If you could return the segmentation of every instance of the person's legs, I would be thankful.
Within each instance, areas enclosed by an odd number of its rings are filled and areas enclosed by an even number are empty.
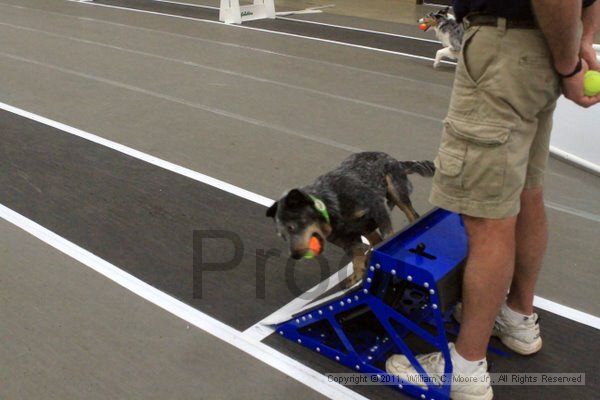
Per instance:
[[[533,308],[534,289],[547,245],[548,237],[548,226],[544,206],[542,187],[534,188],[524,189],[521,195],[521,208],[516,225],[516,253],[514,274],[507,300],[508,308],[525,315],[532,315]]]
[[[463,283],[463,299],[462,320],[460,332],[456,342],[456,350],[464,358],[471,361],[485,359],[488,345],[495,319],[505,298],[513,274],[515,258],[515,233],[516,217],[497,219],[476,218],[462,215],[469,240],[468,256]]]
[[[521,210],[516,219],[514,271],[509,295],[505,304],[501,305],[500,312],[495,319],[493,327],[492,335],[496,336],[508,347],[519,354],[526,355],[534,354],[542,348],[542,342],[537,316],[533,311],[533,300],[535,286],[547,243],[547,223],[544,210],[542,186],[524,188],[520,198]],[[461,339],[470,344],[474,343],[473,347],[467,346],[458,346],[457,352],[467,360],[476,360],[480,353],[468,353],[482,348],[487,341],[487,325],[482,325],[483,321],[479,319],[483,314],[478,313],[482,305],[492,307],[496,304],[475,303],[476,312],[470,312],[468,317],[476,318],[477,323],[473,323],[473,329],[461,330]],[[467,301],[473,297],[473,289],[466,286],[468,281],[473,278],[465,271],[465,289],[463,295],[464,304],[459,304],[454,316],[464,323],[465,319],[464,308]],[[493,292],[493,300],[507,293],[501,290]],[[468,338],[472,334],[480,340],[475,342]],[[477,332],[483,332],[486,336],[478,336]],[[500,274],[499,279],[505,278],[505,274]],[[498,279],[497,284],[502,284]]]
[[[537,317],[533,309],[534,290],[543,259],[547,244],[548,228],[543,199],[543,179],[547,164],[552,117],[555,104],[552,102],[536,116],[538,123],[528,156],[525,183],[518,199],[520,211],[517,217],[515,237],[515,265],[510,291],[506,303],[502,305],[500,312],[496,319],[492,335],[498,337],[507,347],[520,354],[525,355],[534,354],[542,348],[542,341]],[[462,318],[462,305],[460,305],[455,316]]]
[[[538,125],[530,150],[525,186],[520,197],[520,205],[521,209],[518,217],[516,229],[516,255],[514,276],[507,302],[508,308],[525,315],[531,315],[533,311],[533,305],[534,289],[547,245],[548,237],[548,225],[544,207],[543,192],[543,179],[549,155],[550,133],[552,128],[553,114],[556,103],[552,102],[537,115]]]
[[[451,385],[451,398],[457,400],[490,400],[494,397],[487,369],[486,352],[496,317],[505,298],[514,268],[515,254],[515,234],[516,216],[500,219],[473,217],[462,215],[468,238],[468,256],[463,282],[463,319],[457,341],[449,344],[454,379],[469,379],[470,385]],[[419,376],[407,357],[399,354],[390,356],[386,362],[386,371],[403,379],[419,384]],[[432,378],[443,376],[445,361],[440,352],[431,354],[415,356],[423,368]]]
[[[560,93],[560,83],[552,67],[550,51],[541,32],[536,30],[506,29],[505,21],[499,20],[498,27],[472,26],[465,31],[465,37],[457,66],[448,114],[444,124],[439,151],[434,161],[436,171],[432,181],[430,203],[463,215],[469,239],[468,257],[463,284],[462,326],[456,345],[449,343],[453,374],[487,378],[486,349],[492,332],[508,347],[520,354],[533,354],[542,347],[537,315],[522,315],[530,304],[544,246],[543,235],[546,228],[535,230],[534,226],[540,223],[539,208],[541,201],[531,189],[542,186],[554,105]],[[474,383],[470,385],[453,385],[451,395],[454,400],[492,399],[492,386]],[[387,359],[386,370],[403,378],[417,373],[406,356],[397,354]],[[443,374],[445,359],[438,353],[416,356],[423,368],[431,375]],[[515,261],[519,265],[510,302],[517,311],[511,311],[504,303],[515,269]],[[521,206],[526,208],[519,220]]]

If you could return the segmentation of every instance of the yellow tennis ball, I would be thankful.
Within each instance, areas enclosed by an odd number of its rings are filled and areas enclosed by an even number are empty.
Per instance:
[[[588,70],[584,76],[584,94],[591,97],[600,94],[600,72],[593,70]]]

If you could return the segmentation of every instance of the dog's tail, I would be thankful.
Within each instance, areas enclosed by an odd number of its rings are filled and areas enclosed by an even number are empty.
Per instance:
[[[402,169],[405,174],[409,174],[416,173],[424,177],[429,177],[433,176],[435,171],[435,167],[432,161],[400,161],[399,163]]]

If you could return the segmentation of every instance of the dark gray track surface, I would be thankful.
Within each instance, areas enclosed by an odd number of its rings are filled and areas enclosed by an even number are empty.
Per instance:
[[[247,399],[276,399],[284,392],[290,392],[289,400],[325,399],[320,394],[249,355],[150,303],[6,221],[0,218],[0,343],[0,399],[5,400],[95,400],[118,399],[136,400]]]
[[[414,39],[330,26],[310,24],[299,21],[277,19],[273,20],[261,20],[244,22],[244,26],[254,27],[272,31],[306,36],[384,50],[411,54],[430,58],[435,57],[435,52],[441,48],[441,44],[426,41],[422,41]],[[158,3],[151,0],[94,0],[95,3],[118,6],[181,16],[203,19],[218,20],[218,10],[172,3]]]
[[[291,186],[303,184],[339,163],[353,149],[385,150],[401,159],[430,159],[435,154],[452,84],[452,68],[433,71],[430,61],[226,25],[54,0],[0,0],[0,88],[0,100],[272,198]],[[76,137],[0,111],[0,202],[164,291],[238,329],[246,329],[299,294],[285,285],[285,258],[273,259],[267,266],[265,300],[256,299],[256,249],[284,249],[261,206]],[[539,295],[598,316],[597,267],[600,250],[597,245],[600,184],[598,178],[551,158],[545,185],[551,228],[551,244],[538,287]],[[96,334],[83,329],[74,304],[64,304],[62,296],[69,291],[73,303],[85,290],[103,291],[105,279],[92,273],[76,278],[58,267],[51,279],[63,285],[31,284],[37,295],[16,297],[29,309],[26,315],[11,311],[10,324],[1,324],[0,331],[41,345],[26,360],[71,363],[70,368],[55,377],[80,382],[78,374],[95,373],[96,366],[77,364],[78,357],[97,357],[103,368],[111,368],[110,358],[121,357],[127,341],[117,337],[118,346],[94,347],[111,342],[100,338],[124,332],[157,349],[154,336],[107,318],[111,306],[102,307],[94,326],[107,325]],[[491,356],[496,371],[587,372],[587,387],[497,387],[497,399],[545,398],[595,398],[598,391],[595,364],[599,356],[597,331],[542,311],[543,353],[531,358]],[[192,232],[196,229],[226,229],[238,233],[246,247],[242,264],[230,272],[206,272],[203,299],[192,299]],[[46,326],[59,325],[47,334],[76,331],[91,341],[65,348],[65,356],[46,346],[42,332],[22,328],[37,318]],[[323,372],[348,371],[298,346],[269,337],[268,344]],[[319,37],[339,36],[366,41],[364,36],[285,21],[252,22],[282,29],[302,29]],[[295,268],[295,281],[302,291],[323,278],[314,264],[303,262]],[[419,213],[426,212],[429,180],[416,177],[413,201]],[[150,313],[144,329],[162,331],[163,311],[152,306],[137,312]],[[119,317],[145,321],[143,315],[123,316],[131,303],[134,313],[142,308],[136,295],[123,296]],[[217,242],[208,248],[206,258],[213,261],[227,259],[232,249]],[[390,398],[394,392],[375,387],[355,387],[372,398]],[[178,357],[170,353],[167,375],[183,380]],[[21,361],[21,342],[7,341],[4,353]],[[158,384],[151,375],[160,372],[148,357],[151,367],[139,385]],[[19,384],[44,391],[45,379],[24,379]],[[24,289],[9,284],[2,294],[14,300],[12,292]],[[130,369],[140,368],[144,361],[131,355]],[[28,269],[21,281],[41,278]],[[286,381],[274,379],[288,398]],[[401,51],[420,52],[413,45],[411,41]],[[37,306],[48,297],[55,308]],[[183,337],[178,324],[169,337]],[[156,12],[174,12],[164,2]],[[335,260],[340,252],[330,248],[327,256]],[[42,253],[23,264],[45,260]],[[395,228],[405,222],[395,213]],[[324,22],[336,23],[336,16],[328,15]],[[235,386],[226,398],[239,396]],[[186,398],[187,389],[172,393]],[[86,301],[86,309],[95,312],[92,302]],[[195,17],[216,20],[215,14]],[[367,28],[374,21],[356,23]],[[189,363],[202,363],[201,355]],[[110,393],[91,389],[96,395]]]
[[[265,207],[88,141],[4,111],[0,111],[0,197],[3,204],[165,292],[240,330],[248,328],[334,273],[341,261],[340,252],[332,248],[328,256],[331,266],[321,272],[316,261],[299,262],[286,269],[287,258],[284,243],[275,235],[273,221],[265,216]],[[238,265],[225,271],[208,271],[203,274],[202,298],[193,298],[193,234],[194,230],[217,230],[233,233],[242,240],[244,256]],[[234,259],[234,248],[230,240],[209,240],[205,242],[203,260],[207,263]],[[281,256],[265,259],[259,254],[265,254],[271,249],[281,251]],[[257,292],[263,284],[264,298],[257,298]]]
[[[559,400],[575,398],[586,399],[596,399],[600,384],[596,370],[597,361],[600,354],[598,347],[598,334],[596,329],[581,325],[542,310],[536,310],[541,317],[541,326],[544,346],[541,352],[533,356],[525,357],[513,354],[496,339],[492,339],[491,345],[500,350],[507,352],[508,356],[488,352],[488,362],[491,373],[561,373],[584,372],[586,376],[586,386],[494,386],[494,399],[500,400],[517,399],[540,399]],[[348,369],[299,345],[284,339],[276,334],[272,334],[265,342],[284,353],[301,360],[314,369],[323,372],[350,372]],[[374,400],[384,400],[392,398],[399,392],[388,387],[384,388],[369,386],[353,386],[354,390]]]
[[[265,300],[256,299],[256,249],[282,249],[282,245],[273,232],[271,221],[264,217],[264,207],[39,123],[2,111],[0,115],[0,141],[4,144],[0,150],[0,196],[3,204],[156,287],[240,330],[246,329],[300,294],[289,289],[284,274],[285,257],[274,258],[267,265]],[[590,347],[597,337],[597,331],[543,311],[545,349],[541,354],[528,358],[514,356],[509,359],[491,356],[496,372],[586,372],[588,383],[586,387],[507,386],[498,388],[499,398],[510,398],[514,395],[542,398],[561,399],[573,396],[593,399],[596,388],[594,369],[599,351]],[[245,248],[243,260],[235,269],[225,272],[209,272],[205,274],[203,299],[194,299],[192,295],[192,232],[196,229],[212,229],[234,232],[242,238]],[[343,368],[280,338],[269,338],[267,343],[323,372],[346,372]],[[302,262],[294,269],[295,283],[304,291],[334,271],[320,276],[315,265]],[[233,258],[227,243],[214,243],[205,250],[205,261],[217,261]],[[389,389],[364,385],[355,389],[371,398],[381,399],[389,397]],[[569,338],[569,344],[565,347],[565,338]]]

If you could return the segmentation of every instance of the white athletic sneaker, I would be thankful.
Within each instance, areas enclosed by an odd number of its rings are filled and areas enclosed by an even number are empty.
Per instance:
[[[503,344],[515,352],[522,355],[530,355],[539,351],[542,347],[542,340],[540,335],[539,318],[536,313],[529,317],[525,316],[518,323],[506,312],[508,307],[504,304],[495,320],[492,335],[498,337]],[[455,308],[454,315],[455,319],[460,323],[462,314],[462,303],[458,303]]]
[[[409,360],[403,355],[392,355],[386,362],[386,370],[389,374],[393,374],[411,383],[426,387],[425,380],[441,385],[444,381],[444,368],[445,362],[441,352],[437,352],[428,354],[415,356],[429,377],[422,377],[412,366]],[[457,370],[455,361],[453,370],[451,386],[451,396],[452,400],[489,400],[493,399],[493,391],[490,383],[490,379],[487,369],[487,361],[482,361],[475,372],[471,374],[465,374]],[[454,347],[454,343],[449,343],[452,355]]]

